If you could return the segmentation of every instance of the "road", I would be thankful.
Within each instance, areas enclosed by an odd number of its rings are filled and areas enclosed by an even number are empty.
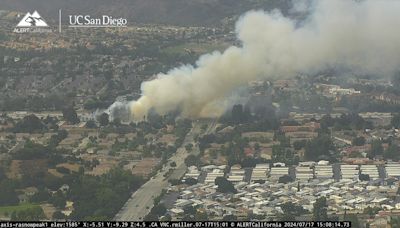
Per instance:
[[[190,143],[194,145],[191,153],[196,154],[200,153],[194,138],[202,133],[201,127],[204,123],[204,121],[198,121],[193,123],[193,126],[191,130],[186,136],[181,147],[177,149],[177,151],[168,161],[159,172],[137,190],[132,195],[113,219],[117,221],[141,221],[150,211],[153,206],[154,199],[161,194],[162,190],[167,188],[169,184],[167,179],[180,179],[186,171],[186,167],[184,163],[185,158],[189,155],[184,146]],[[208,134],[215,131],[217,120],[205,122],[208,126],[203,134]],[[164,173],[165,175],[171,167],[168,165],[173,161],[176,163],[177,167],[171,175],[167,178],[164,177]]]
[[[10,153],[8,154],[14,153],[19,150],[22,149],[25,143],[21,141],[19,141],[11,148],[10,148],[8,153]]]

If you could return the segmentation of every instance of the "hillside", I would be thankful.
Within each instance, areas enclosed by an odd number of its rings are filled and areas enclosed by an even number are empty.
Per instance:
[[[56,20],[58,13],[58,9],[62,9],[65,15],[70,14],[84,14],[97,15],[108,14],[126,18],[135,23],[157,23],[177,25],[210,25],[220,22],[223,18],[238,15],[250,9],[267,9],[280,8],[285,13],[290,5],[291,1],[287,0],[114,0],[112,1],[106,0],[8,0],[0,0],[2,10],[9,10],[25,12],[29,11],[38,10],[42,16]]]

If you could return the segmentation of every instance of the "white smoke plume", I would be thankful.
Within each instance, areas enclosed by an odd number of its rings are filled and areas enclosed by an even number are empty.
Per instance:
[[[129,102],[128,104],[124,101],[116,101],[107,109],[97,113],[94,115],[98,117],[101,113],[105,113],[109,115],[109,120],[112,121],[116,120],[117,119],[126,122],[130,122],[131,118],[131,114],[129,108]]]
[[[143,82],[141,88],[143,97],[130,103],[130,109],[133,116],[136,120],[140,120],[152,109],[161,115],[180,108],[182,117],[213,117],[221,115],[226,107],[224,101],[235,89],[246,84],[250,81],[261,78],[269,78],[290,77],[300,73],[305,74],[310,74],[329,68],[334,68],[352,72],[356,74],[365,74],[388,75],[395,73],[399,69],[400,63],[400,1],[390,0],[367,0],[363,1],[343,0],[320,0],[313,2],[312,10],[306,20],[299,23],[284,16],[276,10],[270,12],[258,11],[251,11],[242,16],[236,26],[237,37],[242,43],[241,47],[232,46],[222,53],[215,52],[201,56],[194,66],[187,65],[172,70],[166,74],[160,73],[155,80]]]

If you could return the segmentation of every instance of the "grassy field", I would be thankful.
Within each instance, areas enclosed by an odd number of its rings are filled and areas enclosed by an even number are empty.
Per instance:
[[[36,204],[24,203],[26,204],[22,204],[14,206],[4,206],[0,207],[0,215],[5,215],[6,211],[10,216],[13,211],[19,212],[18,211],[34,208],[39,207],[41,207],[40,206]]]

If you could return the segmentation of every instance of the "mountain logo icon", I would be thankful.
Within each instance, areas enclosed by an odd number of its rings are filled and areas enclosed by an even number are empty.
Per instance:
[[[17,27],[48,27],[47,23],[44,20],[37,11],[34,11],[32,14],[28,12],[21,20],[18,24]]]

